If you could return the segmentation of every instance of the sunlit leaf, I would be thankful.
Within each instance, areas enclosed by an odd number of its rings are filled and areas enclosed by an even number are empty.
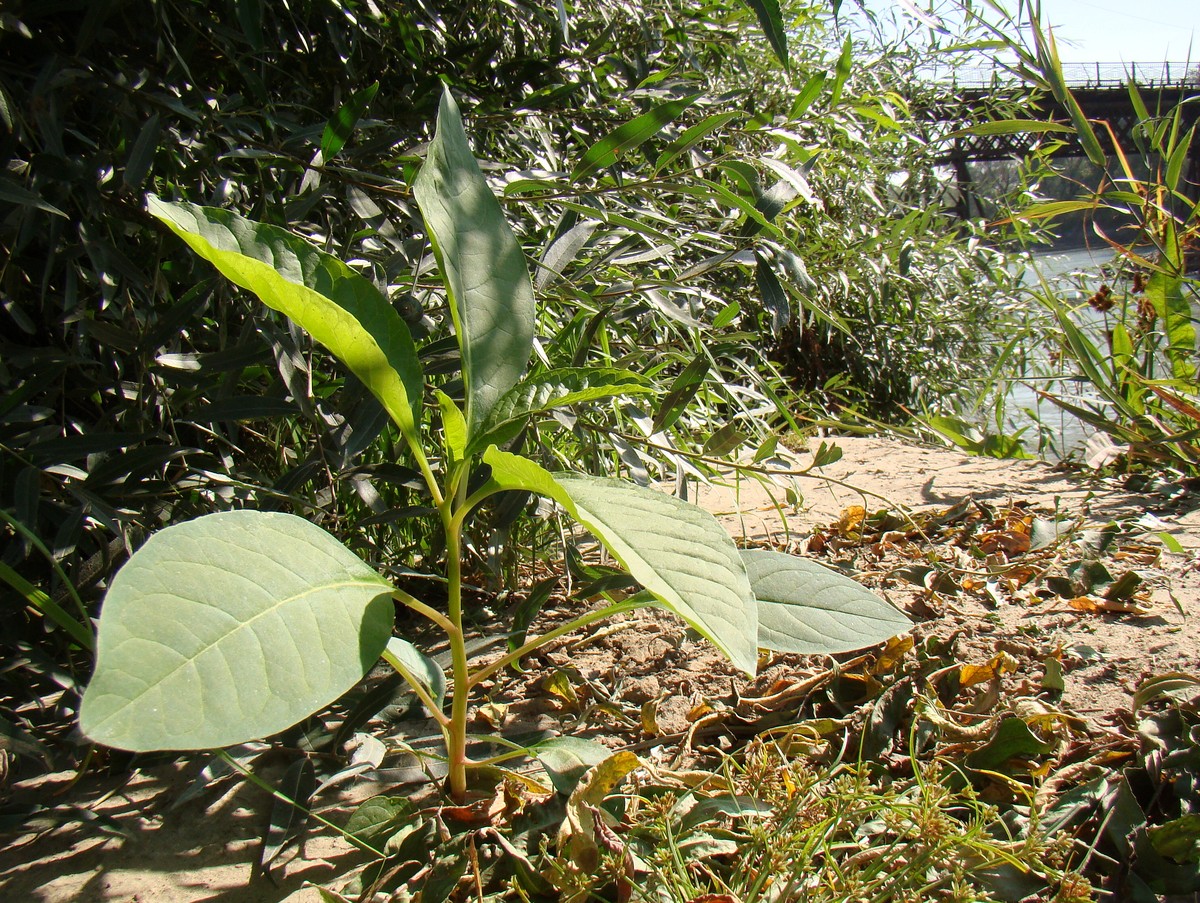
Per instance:
[[[499,204],[486,183],[468,144],[457,105],[447,87],[441,98],[436,135],[413,188],[451,298],[450,308],[462,355],[463,373],[467,388],[466,419],[472,438],[498,400],[517,383],[531,357],[534,329],[534,297],[526,261]]]
[[[826,654],[853,650],[883,642],[910,629],[911,623],[907,617],[874,593],[852,580],[812,561],[783,553],[764,550],[743,550],[741,554],[757,601],[758,615],[758,646],[776,651]]]
[[[253,292],[266,305],[287,315],[343,362],[373,392],[396,423],[410,436],[415,436],[423,390],[423,378],[411,334],[397,312],[373,284],[333,256],[325,254],[302,239],[275,226],[257,223],[225,210],[163,201],[151,195],[147,199],[147,209],[234,283]]]
[[[676,119],[703,95],[695,94],[682,99],[664,102],[624,124],[590,147],[579,161],[571,175],[572,181],[579,181],[592,175],[598,171],[612,165],[624,154],[638,147],[658,133],[668,124]]]
[[[322,158],[326,161],[330,161],[339,153],[351,136],[355,127],[378,91],[380,82],[374,82],[351,95],[350,99],[329,119],[323,132],[320,147]]]
[[[405,678],[410,684],[420,687],[432,699],[434,710],[441,711],[444,705],[447,683],[444,670],[435,662],[423,654],[414,645],[399,637],[391,637],[386,645],[383,655]]]
[[[505,489],[525,489],[555,500],[592,533],[644,588],[721,650],[737,668],[753,675],[757,666],[757,609],[736,546],[713,516],[699,508],[663,493],[619,480],[572,474],[551,474],[530,460],[492,448],[483,457],[492,469],[492,486]]]
[[[110,746],[137,751],[218,748],[268,736],[289,727],[348,691],[376,661],[390,638],[394,616],[389,584],[327,532],[302,518],[280,513],[236,511],[213,514],[166,528],[151,537],[116,575],[100,612],[95,673],[83,697],[79,725],[87,737]]]

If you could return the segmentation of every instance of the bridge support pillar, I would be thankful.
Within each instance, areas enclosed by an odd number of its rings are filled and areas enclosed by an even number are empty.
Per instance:
[[[972,183],[967,159],[963,156],[956,155],[953,161],[953,166],[957,191],[956,208],[956,213],[959,218],[965,220],[970,218],[971,214]]]

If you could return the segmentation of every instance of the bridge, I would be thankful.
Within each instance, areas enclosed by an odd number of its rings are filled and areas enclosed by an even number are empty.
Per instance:
[[[1105,154],[1113,154],[1113,139],[1128,154],[1144,139],[1137,128],[1140,118],[1129,89],[1132,81],[1153,120],[1168,120],[1178,107],[1181,111],[1181,134],[1185,134],[1200,117],[1200,66],[1175,62],[1139,63],[1063,63],[1064,78],[1087,119],[1107,122],[1113,131],[1100,127],[1094,130]],[[965,125],[960,117],[962,108],[986,111],[997,108],[996,100],[1021,82],[1019,74],[1001,64],[982,68],[959,68],[946,73],[932,72],[932,80],[953,90],[954,101],[924,110],[926,119],[934,125],[931,139],[944,149],[936,161],[953,167],[960,186],[968,190],[971,181],[967,164],[1023,157],[1049,138],[1059,143],[1052,153],[1057,156],[1086,156],[1076,136],[1066,133],[965,134],[964,127],[988,122],[987,117]],[[1037,109],[997,118],[1053,119],[1070,125],[1070,114],[1048,91]],[[1188,177],[1193,198],[1200,183],[1200,152],[1190,151]]]

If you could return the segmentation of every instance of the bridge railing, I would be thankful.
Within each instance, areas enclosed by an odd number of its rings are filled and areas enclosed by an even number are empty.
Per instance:
[[[1119,88],[1125,86],[1131,77],[1138,85],[1146,88],[1167,87],[1200,87],[1200,65],[1195,62],[1162,61],[1154,62],[1083,62],[1062,64],[1063,74],[1068,85],[1073,88]],[[930,77],[933,81],[952,84],[957,87],[977,89],[1016,83],[1018,79],[1011,71],[999,64],[933,68]]]

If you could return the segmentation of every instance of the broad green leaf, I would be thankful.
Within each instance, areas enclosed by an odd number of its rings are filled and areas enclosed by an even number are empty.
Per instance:
[[[1151,843],[1158,854],[1179,863],[1200,863],[1200,814],[1186,814],[1162,825],[1156,825],[1148,828],[1147,833]]]
[[[328,349],[372,391],[407,437],[415,441],[424,380],[412,338],[404,321],[374,285],[336,258],[324,253],[302,239],[278,227],[257,223],[224,210],[183,203],[167,203],[152,195],[147,197],[147,209],[234,283],[253,292],[264,304],[288,316]]]
[[[786,71],[789,67],[787,36],[782,17],[778,0],[743,0],[746,6],[750,8],[756,15],[771,46],[777,58]]]
[[[582,776],[591,768],[600,764],[612,754],[609,749],[596,741],[570,736],[562,736],[549,739],[531,747],[529,751],[535,756],[546,772],[557,792],[564,795],[571,795]]]
[[[391,837],[406,827],[413,826],[421,820],[421,813],[411,801],[403,797],[388,796],[380,794],[367,800],[354,810],[346,824],[345,831],[362,842],[382,847]]]
[[[611,368],[562,368],[531,376],[515,387],[497,402],[478,435],[467,450],[470,455],[490,444],[501,444],[512,438],[532,419],[557,408],[611,397],[653,393],[655,389],[641,376],[631,371]]]
[[[456,103],[446,87],[441,100],[436,134],[413,188],[451,300],[450,308],[461,351],[464,380],[467,388],[466,418],[471,437],[475,435],[497,401],[520,380],[532,351],[535,313],[533,291],[524,255],[472,155]]]
[[[389,584],[327,532],[302,518],[280,513],[233,511],[213,514],[166,528],[150,538],[115,576],[99,618],[96,669],[82,701],[79,726],[90,739],[117,748],[138,751],[220,748],[268,736],[296,723],[348,691],[378,659],[391,635],[394,616]]]
[[[993,737],[985,744],[967,755],[964,760],[968,767],[979,770],[1003,771],[1006,762],[1015,757],[1024,757],[1047,754],[1054,751],[1054,744],[1043,741],[1034,734],[1024,720],[1015,716],[1001,720]]]
[[[531,460],[490,447],[482,458],[491,468],[491,490],[524,489],[552,499],[591,532],[648,592],[721,650],[736,667],[754,675],[757,663],[757,608],[736,546],[713,516],[699,508],[669,495],[619,480],[572,474],[551,474]]]
[[[327,122],[322,136],[320,148],[324,161],[330,161],[339,153],[351,136],[358,121],[363,115],[379,89],[378,81],[352,94],[348,101]]]
[[[387,643],[383,656],[410,684],[423,690],[432,700],[438,712],[443,710],[447,684],[444,670],[435,662],[420,652],[414,645],[399,637],[392,637]]]
[[[743,550],[741,554],[758,606],[758,646],[776,651],[809,654],[830,654],[858,649],[885,641],[910,629],[911,623],[906,616],[875,594],[849,578],[809,560],[778,552],[762,550]]]
[[[700,93],[682,99],[664,102],[620,126],[587,150],[571,174],[571,180],[577,182],[592,175],[598,171],[613,165],[623,154],[638,147],[658,133],[668,124],[676,119],[699,99]]]

